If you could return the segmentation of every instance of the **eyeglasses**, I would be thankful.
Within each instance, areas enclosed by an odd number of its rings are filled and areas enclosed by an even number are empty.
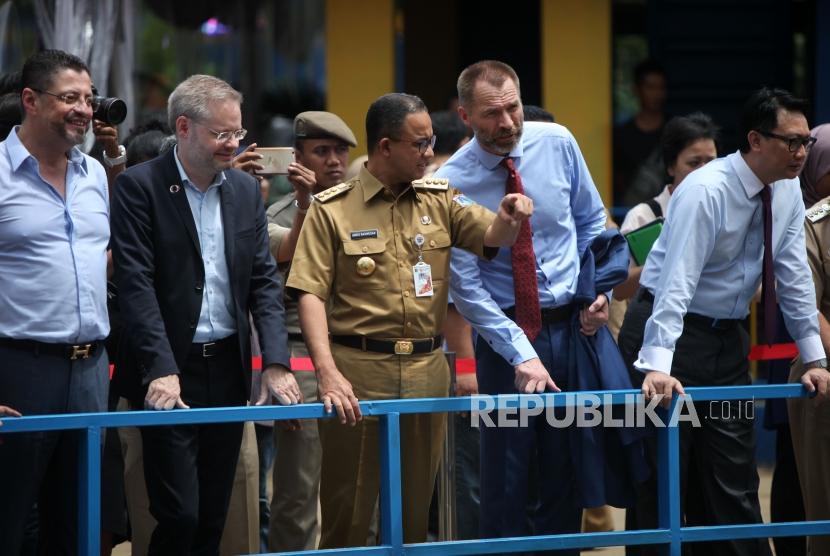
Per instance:
[[[423,139],[416,141],[410,141],[399,139],[390,138],[390,140],[398,142],[408,142],[417,148],[420,154],[426,153],[427,148],[434,148],[436,143],[437,136],[433,135],[428,139]]]
[[[79,92],[70,92],[58,94],[43,90],[32,88],[32,90],[40,94],[46,94],[56,98],[67,105],[73,106],[78,105],[80,102],[96,111],[100,103],[97,96],[89,96],[83,97]]]
[[[226,142],[233,138],[239,141],[243,140],[247,134],[247,129],[240,129],[229,131],[225,131],[219,132],[212,129],[208,127],[203,124],[200,124],[212,134],[218,142]]]
[[[797,152],[802,145],[807,153],[810,151],[817,140],[817,138],[812,136],[806,137],[788,137],[770,132],[759,131],[760,134],[767,137],[778,139],[786,143],[788,148],[789,152],[793,153]]]

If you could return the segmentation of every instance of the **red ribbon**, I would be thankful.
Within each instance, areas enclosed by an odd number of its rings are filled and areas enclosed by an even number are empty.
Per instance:
[[[798,355],[798,350],[795,343],[787,343],[783,344],[765,345],[765,344],[753,346],[748,357],[749,361],[781,360],[792,359]],[[290,363],[292,371],[307,372],[311,372],[315,371],[311,358],[307,357],[290,358]],[[475,374],[476,370],[476,364],[475,359],[471,358],[456,359],[456,374]],[[261,356],[254,356],[252,359],[252,367],[254,371],[262,371],[262,360]],[[113,373],[113,365],[109,366],[110,379]]]

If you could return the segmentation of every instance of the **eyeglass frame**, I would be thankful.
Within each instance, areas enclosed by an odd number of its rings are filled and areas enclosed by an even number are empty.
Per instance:
[[[212,129],[206,125],[194,119],[193,121],[208,130],[210,133],[214,135],[215,140],[221,143],[225,143],[233,138],[241,142],[246,136],[248,132],[246,129],[242,128],[236,130],[226,131],[222,131],[220,132]]]
[[[31,90],[39,94],[46,94],[56,98],[68,106],[77,106],[82,99],[82,94],[75,91],[66,92],[58,94],[48,91],[32,87],[30,87]],[[97,95],[93,92],[93,95],[85,98],[83,103],[94,111],[97,110],[100,105]],[[79,97],[72,103],[67,97],[75,96]]]
[[[418,149],[420,154],[424,154],[428,147],[434,149],[438,137],[434,134],[428,139],[423,139],[416,141],[411,141],[403,139],[389,138],[392,141],[398,142],[409,143],[414,146]]]
[[[778,139],[786,143],[790,153],[794,153],[798,152],[799,148],[803,146],[806,153],[809,153],[817,141],[817,137],[810,136],[806,138],[802,137],[788,137],[771,132],[757,130],[759,134],[766,137]],[[796,144],[795,148],[793,148],[793,144]]]
[[[235,130],[218,132],[202,124],[211,134],[213,134],[216,140],[221,143],[224,143],[232,139],[236,139],[238,141],[242,141],[246,136],[248,132],[246,129],[242,128]]]

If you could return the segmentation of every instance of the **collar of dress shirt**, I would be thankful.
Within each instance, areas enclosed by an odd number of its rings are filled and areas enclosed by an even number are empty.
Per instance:
[[[506,156],[513,158],[521,158],[523,151],[523,141],[524,135],[522,138],[508,155],[499,155],[491,153],[483,149],[477,139],[477,137],[474,137],[470,148],[480,162],[486,169],[491,170],[496,168]]]
[[[363,195],[364,203],[367,203],[386,188],[376,177],[369,172],[367,167],[363,164],[358,175]],[[419,198],[416,192],[416,199],[420,199]],[[411,184],[408,189],[412,189]],[[402,194],[406,192],[405,189]]]
[[[13,172],[17,172],[21,165],[29,158],[36,160],[22,143],[18,136],[19,124],[11,130],[5,142]],[[69,162],[78,166],[83,175],[87,175],[87,162],[85,157],[78,147],[72,147],[67,154]]]
[[[177,146],[174,146],[174,159],[181,179],[183,184],[201,193],[203,193],[189,178],[178,157]],[[221,186],[225,179],[224,171],[219,171],[214,177],[213,181],[206,190],[216,186],[216,187]]]
[[[739,150],[729,156],[731,165],[744,188],[748,198],[758,195],[763,189],[764,185],[747,164]]]

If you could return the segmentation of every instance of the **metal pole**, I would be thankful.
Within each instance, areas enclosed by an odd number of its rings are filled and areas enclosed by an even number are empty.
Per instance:
[[[443,447],[443,451],[438,473],[438,484],[439,540],[444,541],[455,540],[457,535],[456,510],[455,463],[455,450],[454,431],[455,413],[447,413],[447,427]],[[450,398],[454,396],[456,380],[456,354],[452,352],[445,352],[450,371],[450,390],[448,394]]]
[[[66,488],[78,488],[78,550],[80,555],[100,555],[100,489],[101,467],[101,427],[93,426],[79,431],[79,452],[78,483],[77,487],[71,485]]]
[[[401,482],[400,437],[400,413],[390,413],[380,417],[380,452],[381,474],[380,509],[381,533],[381,544],[392,548],[396,554],[402,549],[403,543]]]

